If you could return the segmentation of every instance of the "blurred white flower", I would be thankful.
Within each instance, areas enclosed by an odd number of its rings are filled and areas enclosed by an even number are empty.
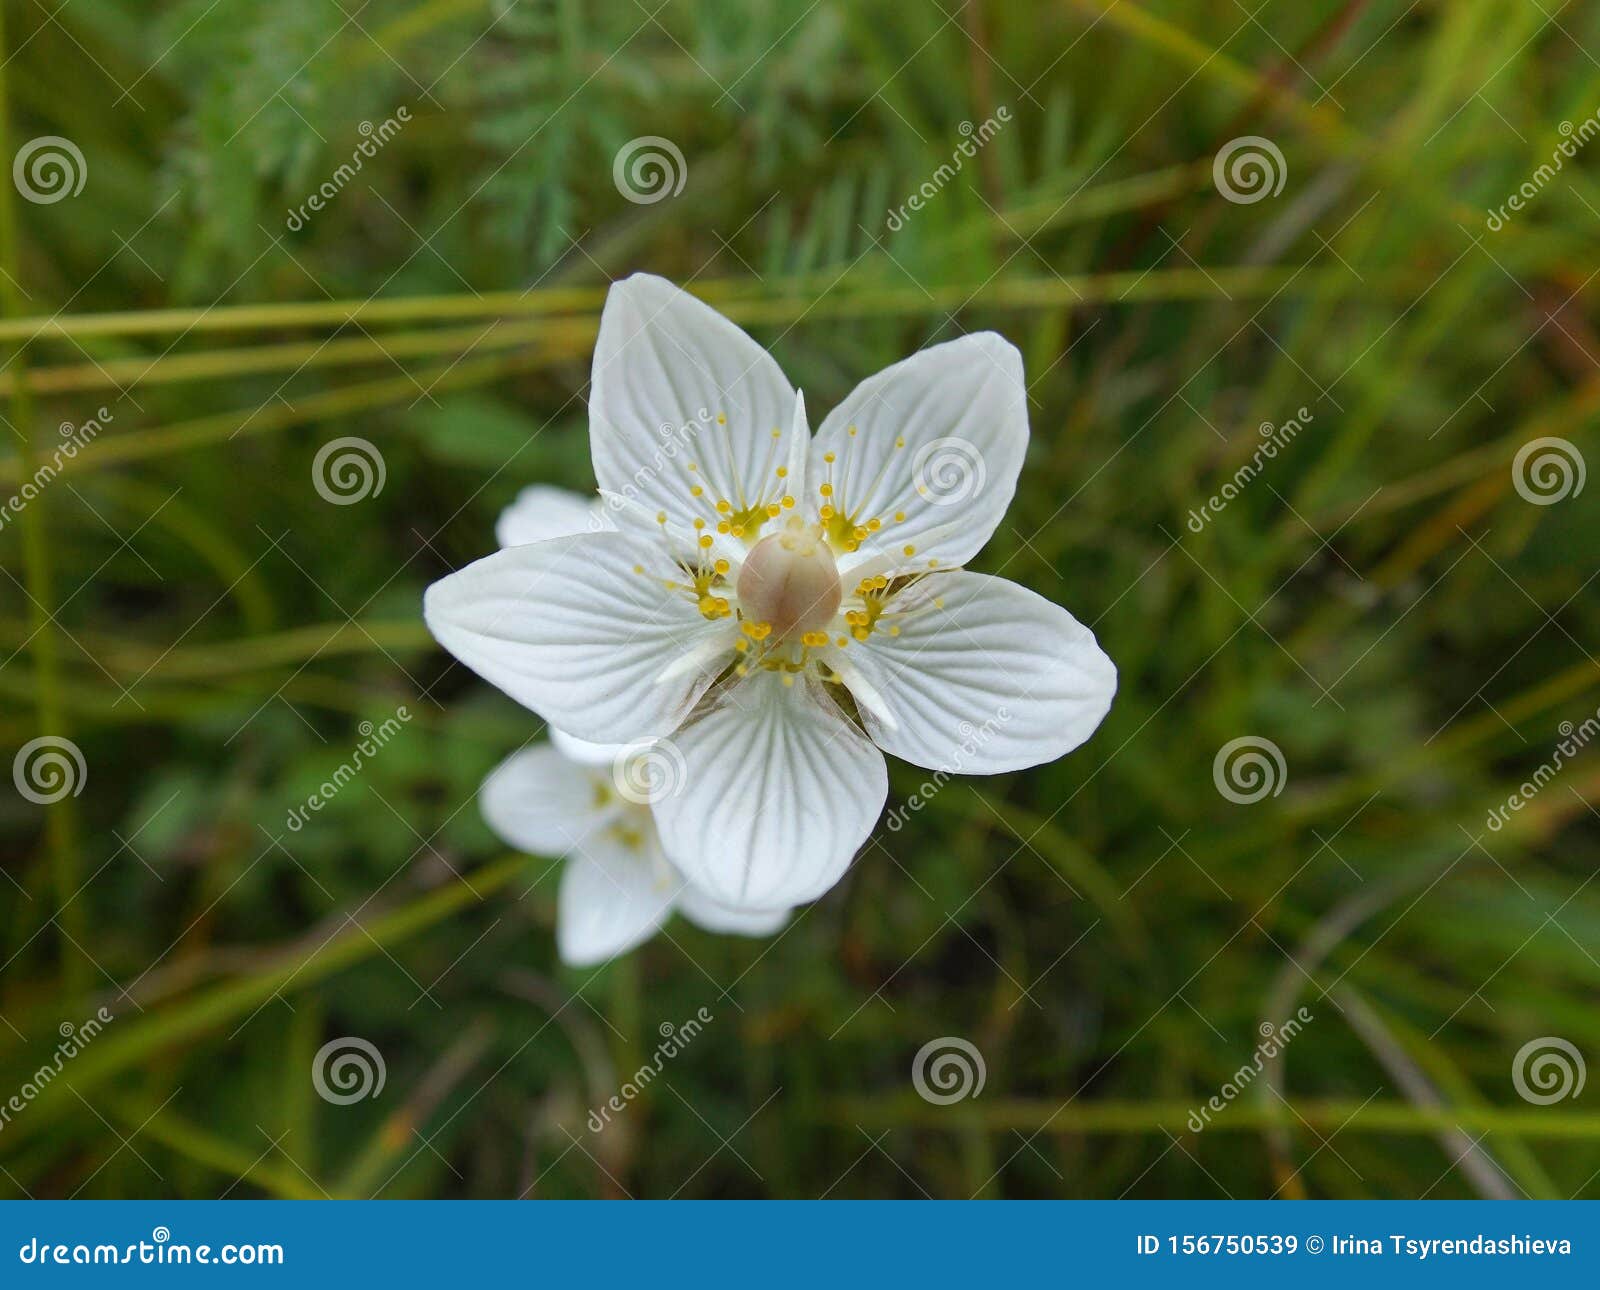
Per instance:
[[[665,851],[694,885],[732,908],[773,909],[817,898],[838,882],[881,811],[888,785],[882,750],[927,768],[994,774],[1053,760],[1087,740],[1110,706],[1117,672],[1088,630],[1063,609],[1006,580],[960,570],[995,531],[1013,494],[1029,437],[1021,355],[1000,336],[984,332],[930,348],[867,379],[810,434],[803,401],[764,348],[712,309],[658,277],[638,275],[612,286],[601,321],[590,392],[592,462],[616,532],[588,532],[507,548],[430,586],[424,612],[435,637],[460,660],[553,724],[589,740],[612,742],[670,735],[687,768],[681,790],[654,805]],[[675,424],[695,430],[683,451],[664,450],[662,430]]]
[[[479,798],[485,821],[505,843],[529,853],[566,857],[557,898],[557,944],[562,961],[575,966],[596,965],[633,948],[653,936],[675,910],[709,931],[754,936],[771,935],[784,925],[792,911],[734,911],[721,906],[689,885],[664,854],[649,806],[631,800],[618,789],[618,781],[628,774],[625,758],[648,755],[648,747],[597,745],[553,731],[551,743],[526,748],[508,757],[486,780]]]

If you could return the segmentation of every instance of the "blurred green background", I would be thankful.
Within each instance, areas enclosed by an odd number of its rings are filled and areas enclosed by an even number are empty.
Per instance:
[[[23,166],[0,193],[2,493],[60,467],[0,532],[0,722],[8,761],[41,734],[81,751],[76,794],[1,792],[0,1101],[34,1084],[0,1126],[0,1194],[45,1196],[1594,1196],[1600,1171],[1600,1111],[1576,1074],[1600,1050],[1597,754],[1582,745],[1600,699],[1597,487],[1577,488],[1600,402],[1593,282],[1600,224],[1600,10],[1557,0],[1126,0],[576,4],[541,0],[5,1],[5,162],[52,135],[67,187]],[[1025,353],[1034,442],[1010,516],[978,561],[1073,609],[1121,667],[1119,700],[1095,739],[1058,765],[951,784],[870,843],[845,881],[773,942],[713,938],[684,923],[600,971],[563,970],[553,954],[554,865],[506,855],[477,816],[476,785],[538,722],[435,650],[418,617],[423,586],[492,548],[494,517],[530,481],[591,488],[583,395],[605,282],[640,268],[686,283],[768,343],[819,419],[860,378],[930,342],[993,327]],[[310,1075],[319,1048],[355,1035],[382,1054],[383,1091],[345,1105],[319,1098]],[[918,1095],[912,1063],[925,1044],[955,1036],[977,1049],[985,1081],[948,1105]],[[351,435],[378,447],[382,490],[335,505],[312,482],[318,450]],[[715,1018],[601,1134],[584,1120],[701,1007]],[[412,718],[301,831],[285,820],[401,704]],[[669,141],[667,187],[643,192],[618,159],[643,135]],[[1245,737],[1267,750],[1268,789],[1228,781],[1218,751]],[[1303,1009],[1312,1018],[1255,1070],[1263,1034]],[[1215,159],[1241,137],[1264,189]],[[1496,830],[1488,816],[1538,771],[1537,791]],[[104,1010],[113,1019],[62,1059],[63,1035]],[[924,777],[892,766],[892,810]],[[1554,1038],[1560,1070],[1518,1053]],[[1191,519],[1248,465],[1236,497]]]

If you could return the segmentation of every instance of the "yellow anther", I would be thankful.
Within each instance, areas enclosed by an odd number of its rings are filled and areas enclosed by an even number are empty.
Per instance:
[[[818,487],[820,495],[824,497],[831,497],[833,493],[833,486],[829,483],[824,483]]]
[[[793,675],[788,673],[785,673],[782,678],[782,683],[787,687],[792,687],[795,679]]]
[[[845,636],[839,636],[836,641],[837,645],[842,648],[847,647],[849,642],[849,638]]]
[[[881,520],[877,518],[872,518],[867,523],[867,529],[871,532],[876,532],[881,526]]]
[[[698,531],[704,529],[705,525],[705,521],[698,517],[693,520],[693,527]]]
[[[847,432],[850,437],[855,437],[857,433],[857,427],[853,425],[850,425]]]
[[[785,466],[781,466],[777,468],[775,473],[777,478],[782,479],[787,478],[788,474],[788,468]]]
[[[795,505],[795,500],[793,496],[786,494],[781,500],[781,504],[786,509],[792,509]]]
[[[726,575],[730,570],[730,564],[728,560],[724,558],[720,558],[715,561],[713,566],[715,573],[722,575]]]
[[[693,485],[690,490],[691,496],[698,498],[703,495],[704,490],[702,486],[698,485]]]
[[[703,549],[708,549],[712,547],[714,543],[714,539],[708,534],[702,534],[698,540],[699,546]]]
[[[902,511],[896,511],[894,518],[897,523],[906,521],[906,514]]]
[[[716,502],[715,509],[721,514],[725,515],[730,513],[732,509],[731,504],[725,499],[721,499]]]
[[[891,624],[888,629],[889,635],[893,637],[900,635],[900,627],[897,625]]]
[[[834,508],[830,505],[825,504],[820,508],[819,515],[823,521],[831,520],[835,514]]]
[[[659,524],[665,525],[668,518],[666,512],[658,512],[656,519]]]
[[[726,425],[727,420],[725,414],[717,413],[716,420],[719,425]]]
[[[914,555],[916,548],[912,545],[907,544],[903,549],[904,556],[910,557]]]
[[[644,568],[642,564],[635,564],[633,567],[633,573],[640,574],[644,573]]]
[[[802,643],[807,646],[813,648],[825,647],[828,643],[827,633],[822,631],[812,631],[805,633],[802,637]]]
[[[834,463],[836,459],[836,454],[832,452],[829,452],[824,454],[824,462],[830,464]]]
[[[717,529],[719,533],[726,535],[733,531],[733,526],[726,520],[718,521]]]
[[[903,436],[898,436],[895,442],[896,449],[903,449],[905,446],[905,440]]]

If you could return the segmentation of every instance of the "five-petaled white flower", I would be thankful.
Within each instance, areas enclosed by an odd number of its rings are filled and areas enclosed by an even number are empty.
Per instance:
[[[1089,630],[1060,608],[1007,580],[960,570],[996,530],[1014,491],[1029,436],[1020,353],[992,332],[933,346],[863,381],[811,436],[802,399],[764,348],[712,309],[661,279],[639,274],[612,287],[601,320],[590,391],[591,451],[609,530],[513,545],[430,586],[424,612],[435,637],[461,661],[556,726],[596,743],[669,736],[687,771],[680,790],[654,807],[665,851],[698,889],[732,908],[776,909],[819,897],[837,882],[868,835],[888,792],[883,751],[944,772],[999,773],[1055,759],[1087,740],[1110,706],[1117,673]]]
[[[662,851],[649,803],[654,796],[672,792],[673,784],[649,764],[653,752],[648,744],[613,746],[587,743],[552,728],[550,743],[524,748],[500,764],[485,782],[479,800],[486,822],[507,844],[532,853],[567,857],[557,896],[557,947],[562,960],[573,966],[592,966],[630,950],[656,933],[675,910],[708,931],[754,936],[769,935],[783,926],[791,911],[736,911],[718,904],[688,884]]]

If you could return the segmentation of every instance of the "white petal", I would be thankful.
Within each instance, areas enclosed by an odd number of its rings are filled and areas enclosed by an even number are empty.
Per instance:
[[[552,744],[569,760],[588,766],[610,768],[626,744],[597,743],[581,739],[555,726],[550,726],[549,733]]]
[[[1107,712],[1116,688],[1116,667],[1099,648],[1091,631],[1055,604],[1008,580],[963,571],[931,575],[894,600],[867,642],[852,643],[845,652],[895,719],[893,728],[874,713],[874,704],[859,704],[869,733],[882,749],[917,765],[956,774],[992,774],[1039,764],[1059,757],[1087,740]],[[886,629],[891,623],[901,629],[894,637]]]
[[[677,910],[695,924],[710,932],[758,937],[771,935],[779,930],[787,923],[793,912],[788,907],[772,911],[758,910],[747,911],[731,909],[709,898],[692,886],[685,884],[677,899]]]
[[[558,894],[557,941],[561,959],[573,967],[594,965],[632,949],[655,933],[670,915],[683,881],[661,857],[653,838],[632,846],[610,831],[594,836],[566,862]]]
[[[427,588],[423,614],[436,639],[463,663],[553,724],[587,741],[620,742],[673,730],[710,678],[705,671],[682,671],[664,683],[657,680],[677,659],[719,635],[731,644],[737,629],[728,620],[708,621],[698,612],[691,594],[664,585],[679,572],[657,549],[631,535],[598,532],[508,548],[476,562]]]
[[[794,434],[796,393],[766,350],[718,312],[661,278],[639,274],[613,285],[606,298],[596,346],[590,392],[591,450],[599,488],[637,502],[651,518],[663,512],[671,525],[687,528],[697,516],[715,530],[717,500],[726,500],[735,511],[781,494],[783,485],[775,470],[787,462]],[[698,499],[690,494],[696,485],[704,490]]]
[[[605,827],[616,814],[616,808],[602,809],[596,789],[595,772],[572,761],[549,744],[522,749],[502,762],[486,779],[479,793],[479,806],[488,825],[508,845],[529,853],[553,857],[568,855],[594,832]]]
[[[610,530],[616,527],[605,513],[604,506],[599,498],[547,485],[533,485],[523,489],[511,505],[502,512],[496,523],[496,538],[501,547],[517,546],[580,533]]]
[[[814,682],[783,686],[780,675],[760,669],[724,694],[712,711],[672,737],[684,770],[681,790],[654,803],[653,809],[668,856],[705,895],[728,907],[766,911],[818,898],[839,880],[872,828],[888,792],[884,758]]]
[[[876,555],[891,555],[893,567],[926,569],[931,558],[948,567],[970,560],[996,530],[1013,495],[1028,441],[1027,407],[1021,357],[1016,348],[995,333],[985,331],[927,349],[864,380],[826,419],[813,442],[808,467],[807,498],[812,507],[821,502],[820,485],[832,483],[830,504],[862,525],[875,518],[882,526],[863,540],[858,554],[840,561],[841,574]]]

